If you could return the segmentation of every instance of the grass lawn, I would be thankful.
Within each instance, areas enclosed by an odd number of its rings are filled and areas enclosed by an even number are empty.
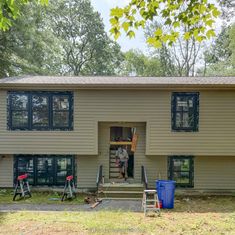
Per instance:
[[[61,200],[62,193],[52,192],[51,193],[45,192],[33,192],[31,198],[27,198],[26,200],[22,199],[19,200],[19,197],[16,198],[16,201],[13,202],[13,190],[0,190],[0,203],[11,203],[22,204],[20,203],[29,204],[56,204],[60,203],[65,204],[78,204],[84,203],[84,195],[79,195],[74,199],[70,201],[71,200],[67,200],[63,202],[59,201]]]
[[[60,234],[135,234],[209,234],[235,234],[235,197],[204,197],[202,198],[177,198],[175,204],[175,210],[162,210],[161,216],[144,217],[143,213],[118,211],[105,211],[83,212],[28,212],[6,213],[0,213],[0,234],[18,234],[22,235],[31,234]]]

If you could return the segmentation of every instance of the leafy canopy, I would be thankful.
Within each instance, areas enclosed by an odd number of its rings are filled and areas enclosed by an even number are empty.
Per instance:
[[[12,25],[13,20],[17,19],[21,14],[22,10],[22,7],[30,2],[35,2],[42,5],[46,5],[48,4],[48,0],[0,0],[0,30],[2,30],[4,31],[9,29]]]
[[[171,45],[178,39],[180,33],[180,29],[183,25],[187,27],[187,31],[183,34],[184,40],[188,40],[191,38],[195,38],[195,40],[200,42],[208,38],[215,36],[215,32],[212,25],[215,23],[215,19],[220,15],[220,12],[216,6],[207,0],[131,0],[128,5],[122,8],[118,7],[111,9],[110,16],[111,29],[110,31],[116,40],[120,36],[122,29],[128,37],[131,38],[135,36],[134,30],[140,28],[144,28],[147,23],[152,21],[157,18],[163,21],[163,25],[170,26],[171,30],[165,32],[160,28],[156,28],[154,36],[148,38],[147,42],[157,48],[161,47],[163,43]]]

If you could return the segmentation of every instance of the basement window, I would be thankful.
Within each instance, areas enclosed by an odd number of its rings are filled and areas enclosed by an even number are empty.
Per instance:
[[[170,156],[168,160],[168,177],[171,181],[172,180],[176,181],[176,186],[183,187],[193,187],[194,167],[193,157],[191,156]]]
[[[29,182],[32,185],[50,185],[63,186],[65,182],[66,176],[70,175],[74,175],[75,171],[75,161],[74,156],[68,155],[15,155],[14,162],[14,178],[16,183],[16,178],[20,175],[24,174],[28,174]]]

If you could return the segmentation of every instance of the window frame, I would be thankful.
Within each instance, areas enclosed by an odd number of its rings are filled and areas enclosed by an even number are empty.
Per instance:
[[[19,165],[18,159],[21,158],[33,158],[33,177],[32,179],[33,183],[30,183],[31,185],[36,186],[64,186],[65,181],[60,183],[58,182],[57,178],[58,164],[56,160],[58,159],[65,158],[71,158],[72,168],[72,174],[73,174],[75,178],[75,183],[76,181],[76,167],[75,156],[73,155],[31,155],[25,154],[27,155],[21,154],[17,155],[14,155],[14,185],[16,184],[16,180],[18,176],[18,163]],[[38,158],[52,158],[52,163],[53,163],[52,167],[53,173],[53,182],[51,183],[39,183],[38,180]],[[66,180],[66,175],[65,178]]]
[[[61,92],[35,91],[8,91],[8,103],[7,101],[8,107],[7,106],[8,114],[8,123],[7,121],[8,130],[16,130],[35,131],[33,130],[42,131],[57,131],[55,130],[72,131],[73,129],[73,92],[68,91],[66,92]],[[28,125],[23,127],[13,127],[12,122],[12,111],[13,113],[12,104],[12,95],[24,95],[28,97]],[[60,126],[56,125],[56,127],[53,123],[53,96],[68,96],[69,106],[69,108],[67,112],[69,113],[68,126]],[[34,126],[33,123],[33,102],[32,100],[33,96],[48,96],[48,119],[49,121],[48,126]]]
[[[172,119],[171,121],[172,123],[171,127],[172,131],[178,132],[182,131],[183,132],[198,132],[199,130],[198,125],[199,127],[199,97],[200,93],[198,92],[173,92],[172,95],[172,103],[171,107]],[[193,99],[193,114],[194,122],[192,127],[176,127],[176,114],[179,113],[189,113],[189,111],[177,111],[176,108],[177,101],[177,97],[192,97]]]
[[[13,95],[22,95],[27,96],[27,100],[28,104],[27,105],[27,109],[23,110],[22,109],[20,110],[14,109],[13,106],[12,102],[13,98],[12,96],[8,96],[8,127],[10,123],[12,129],[16,129],[27,130],[27,127],[28,126],[30,125],[29,114],[30,116],[29,111],[30,113],[29,109],[30,109],[29,98],[24,92],[12,92]],[[13,115],[13,112],[17,112],[15,111],[22,111],[20,112],[24,111],[28,112],[27,120],[27,126],[22,126],[17,126],[13,127],[12,123],[13,117],[12,119]]]
[[[179,155],[181,156],[175,155],[173,156],[169,156],[168,159],[168,179],[170,180],[174,180],[173,177],[175,171],[174,170],[174,160],[180,160],[185,159],[189,160],[189,171],[176,171],[179,172],[189,172],[189,183],[176,183],[177,188],[178,187],[193,188],[194,186],[194,156],[185,156]]]

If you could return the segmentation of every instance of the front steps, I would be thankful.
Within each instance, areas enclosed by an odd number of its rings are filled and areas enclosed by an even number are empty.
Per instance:
[[[98,190],[98,196],[99,198],[108,199],[129,199],[134,200],[134,199],[138,200],[142,199],[143,195],[144,186],[141,184],[121,183],[107,183],[99,185]]]

